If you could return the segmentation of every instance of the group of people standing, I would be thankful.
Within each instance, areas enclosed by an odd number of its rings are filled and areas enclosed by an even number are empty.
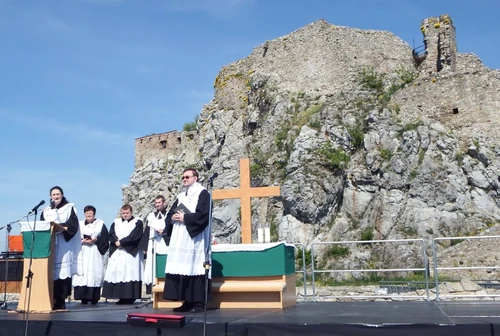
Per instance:
[[[206,275],[205,262],[209,253],[210,233],[208,228],[210,203],[210,194],[198,181],[198,172],[190,167],[182,173],[183,189],[167,213],[165,197],[159,195],[155,199],[155,210],[148,215],[144,224],[142,220],[133,216],[133,208],[127,204],[120,208],[120,217],[115,219],[108,231],[102,220],[96,218],[96,207],[89,205],[84,208],[85,220],[78,220],[74,204],[67,201],[61,187],[55,186],[50,191],[51,205],[43,210],[41,219],[55,223],[54,275],[53,310],[65,309],[65,301],[74,288],[74,299],[81,300],[82,304],[96,304],[100,299],[102,286],[102,296],[111,299],[118,299],[117,304],[131,304],[141,298],[143,281],[147,286],[150,293],[154,282],[154,259],[156,253],[168,255],[165,271],[164,299],[184,302],[179,308],[173,308],[177,312],[203,312],[206,297],[211,291],[211,280]],[[109,250],[109,260],[104,268],[104,257]],[[143,262],[146,254],[145,267]]]

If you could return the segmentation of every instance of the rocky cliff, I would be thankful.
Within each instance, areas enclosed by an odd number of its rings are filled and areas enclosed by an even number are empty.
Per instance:
[[[196,132],[175,132],[138,139],[135,146],[142,151],[129,185],[123,188],[123,203],[130,203],[142,217],[151,210],[154,197],[161,193],[171,202],[179,191],[181,171],[188,166],[197,167],[205,178],[214,172],[220,173],[214,184],[216,189],[239,188],[239,158],[250,157],[252,186],[281,185],[281,197],[252,199],[252,224],[270,223],[273,239],[305,244],[322,241],[421,238],[428,240],[441,236],[474,235],[500,223],[500,71],[486,68],[475,55],[456,52],[454,28],[450,17],[444,16],[423,20],[422,27],[425,49],[419,53],[392,33],[335,26],[321,20],[256,47],[249,56],[222,68],[214,83],[215,95],[199,114]],[[358,245],[344,250],[324,248],[324,264],[332,263],[338,267],[422,265],[418,247],[397,243],[392,247]],[[215,201],[213,212],[214,236],[219,242],[240,242],[239,200]],[[149,147],[142,145],[147,138],[154,144]],[[148,155],[148,148],[154,148],[154,155]]]

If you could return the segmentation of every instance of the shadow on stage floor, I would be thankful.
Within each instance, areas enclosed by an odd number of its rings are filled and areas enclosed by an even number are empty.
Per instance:
[[[268,309],[237,309],[209,310],[207,314],[206,335],[256,335],[370,335],[398,336],[403,335],[433,336],[458,335],[500,335],[500,302],[490,301],[466,302],[338,302],[300,303],[293,307],[282,310]],[[100,303],[95,306],[70,303],[68,312],[45,314],[24,314],[12,313],[5,310],[0,311],[0,336],[25,335],[35,336],[84,335],[102,336],[117,335],[124,336],[135,335],[202,335],[204,319],[204,314],[185,314],[187,324],[181,329],[158,329],[152,324],[150,328],[131,327],[127,322],[126,315],[132,313],[173,314],[170,310],[155,310],[150,307],[118,306],[111,303]]]

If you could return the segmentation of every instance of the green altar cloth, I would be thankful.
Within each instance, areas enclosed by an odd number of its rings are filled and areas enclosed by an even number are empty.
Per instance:
[[[279,242],[281,243],[257,244],[221,244],[212,246],[212,278],[217,277],[236,277],[269,276],[289,275],[295,273],[294,245]],[[165,278],[165,267],[167,259],[167,255],[156,254],[156,274],[157,278]]]
[[[23,258],[29,258],[31,257],[35,259],[47,258],[50,254],[51,238],[51,227],[50,222],[43,221],[35,222],[20,222],[21,226],[21,232],[23,239]],[[34,243],[33,245],[32,256],[31,252],[32,242]]]

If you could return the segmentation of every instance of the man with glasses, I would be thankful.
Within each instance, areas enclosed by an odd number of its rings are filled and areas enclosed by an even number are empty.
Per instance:
[[[168,300],[179,301],[184,301],[181,307],[172,309],[176,312],[186,312],[199,313],[204,311],[205,295],[209,295],[205,291],[205,270],[204,265],[209,237],[208,229],[210,196],[208,192],[198,181],[198,173],[195,169],[189,168],[184,171],[182,176],[183,190],[179,195],[167,214],[167,235],[171,237],[169,246],[167,247],[168,253],[167,261],[165,270],[166,274],[163,298]],[[209,291],[211,291],[211,283],[209,279]]]

